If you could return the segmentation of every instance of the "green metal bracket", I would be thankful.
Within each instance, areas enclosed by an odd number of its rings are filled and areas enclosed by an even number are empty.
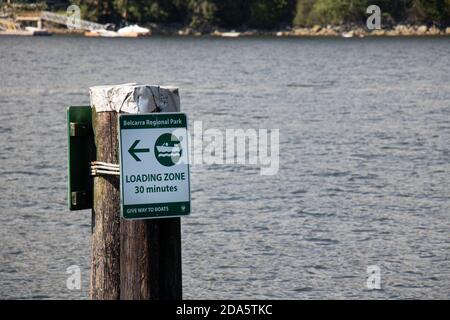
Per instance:
[[[93,199],[92,182],[92,178],[90,174],[90,162],[95,160],[95,152],[94,139],[92,127],[92,114],[90,106],[72,106],[67,108],[68,142],[68,205],[70,210],[79,210],[92,208]]]

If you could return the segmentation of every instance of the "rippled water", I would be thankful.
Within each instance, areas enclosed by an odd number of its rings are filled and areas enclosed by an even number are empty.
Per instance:
[[[140,39],[93,39],[55,36],[48,38],[0,37],[0,298],[86,298],[88,290],[90,226],[90,211],[69,212],[66,206],[66,105],[89,104],[88,86],[132,81],[180,86],[182,108],[192,120],[203,120],[204,128],[280,128],[280,172],[274,176],[260,176],[258,168],[243,166],[195,166],[191,169],[193,214],[182,220],[184,298],[279,298],[298,299],[321,298],[448,298],[450,294],[450,199],[449,195],[450,173],[450,43],[449,39],[195,39],[158,38]],[[82,291],[69,291],[66,287],[66,268],[74,264],[82,267]],[[381,290],[368,291],[366,267],[377,264],[381,269]]]

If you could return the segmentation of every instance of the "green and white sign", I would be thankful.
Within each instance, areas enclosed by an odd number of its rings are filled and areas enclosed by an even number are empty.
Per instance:
[[[170,217],[186,215],[190,214],[190,190],[187,135],[187,119],[185,114],[179,113],[153,113],[151,114],[119,114],[119,121],[120,162],[121,170],[120,180],[121,186],[121,214],[124,219],[141,219]]]

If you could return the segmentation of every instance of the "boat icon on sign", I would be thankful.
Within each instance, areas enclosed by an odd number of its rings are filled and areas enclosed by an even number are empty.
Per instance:
[[[161,153],[174,153],[179,154],[181,150],[179,146],[179,144],[173,146],[169,146],[167,142],[160,146],[156,146],[157,149],[160,154],[158,155],[161,156]]]
[[[183,139],[183,137],[177,137],[169,133],[164,133],[156,140],[154,148],[155,156],[159,163],[165,166],[170,166],[174,165],[178,162],[182,155],[182,149],[181,142]]]

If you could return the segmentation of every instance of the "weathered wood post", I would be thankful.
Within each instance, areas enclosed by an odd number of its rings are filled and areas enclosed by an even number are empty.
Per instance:
[[[120,200],[119,177],[111,175],[103,175],[101,176],[95,176],[93,182],[93,200],[92,221],[91,266],[90,299],[119,299],[120,295],[120,211],[119,213]],[[92,118],[97,161],[112,163],[118,163],[117,119],[117,113],[113,111],[98,112],[94,109]]]
[[[120,194],[119,177],[112,175],[94,176],[94,194],[92,216],[92,235],[90,299],[182,299],[181,251],[181,241],[180,218],[168,218],[151,220],[129,221],[120,218]],[[150,86],[134,84],[90,87],[94,137],[96,149],[96,160],[114,164],[119,164],[118,143],[118,113],[179,112],[180,102],[177,88]]]

